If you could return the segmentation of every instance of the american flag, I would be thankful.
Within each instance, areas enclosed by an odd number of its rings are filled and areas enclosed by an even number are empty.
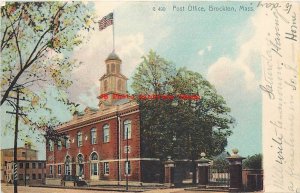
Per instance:
[[[102,18],[99,22],[99,29],[100,31],[111,25],[113,25],[113,13],[109,13],[109,14]]]

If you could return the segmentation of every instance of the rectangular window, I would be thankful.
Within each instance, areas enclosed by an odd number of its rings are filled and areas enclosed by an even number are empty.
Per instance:
[[[106,124],[103,128],[103,142],[105,143],[109,142],[109,126],[107,125]]]
[[[36,167],[36,163],[32,163],[32,168],[35,169]]]
[[[38,179],[42,179],[42,176],[39,172],[38,177]]]
[[[54,142],[51,140],[49,140],[49,151],[54,151]]]
[[[98,175],[98,164],[96,163],[92,163],[91,166],[91,174],[94,175]]]
[[[49,170],[49,174],[53,174],[53,167],[54,166],[50,165]]]
[[[21,169],[23,168],[23,163],[19,163],[20,170]]]
[[[125,175],[130,175],[131,173],[131,166],[130,161],[125,161]]]
[[[58,151],[59,150],[63,149],[62,148],[62,142],[59,140],[57,144]]]
[[[58,174],[61,174],[61,165],[58,165]]]
[[[32,179],[35,180],[36,178],[36,174],[32,174]]]
[[[42,167],[42,163],[39,162],[38,164],[38,168],[41,169]]]
[[[92,128],[91,131],[91,144],[96,144],[96,128]]]
[[[105,175],[109,174],[109,162],[104,162],[104,174],[107,174]]]
[[[78,147],[82,146],[82,132],[78,132],[77,135],[77,143]]]
[[[126,120],[124,123],[124,130],[123,130],[124,132],[123,137],[124,135],[124,139],[131,139],[131,121],[130,120]]]
[[[44,168],[46,168],[46,163],[44,163]]]
[[[29,168],[29,163],[26,163],[25,166],[27,168]]]
[[[67,149],[70,148],[70,136],[66,136],[65,141],[65,146]]]
[[[23,174],[19,174],[19,180],[23,180],[24,177]]]

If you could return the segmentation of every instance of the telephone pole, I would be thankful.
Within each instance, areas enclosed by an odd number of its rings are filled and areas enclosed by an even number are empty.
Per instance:
[[[18,185],[18,174],[17,169],[18,163],[17,154],[17,150],[18,134],[19,116],[21,115],[25,115],[23,116],[27,115],[19,112],[20,108],[19,103],[20,99],[19,94],[20,96],[20,89],[19,87],[15,89],[17,90],[13,90],[16,92],[16,97],[9,97],[12,99],[16,100],[16,103],[9,103],[14,107],[15,111],[15,112],[6,111],[6,113],[13,114],[16,116],[15,119],[15,124],[14,141],[14,165],[13,170],[14,168],[14,175],[13,173],[14,179],[14,193],[17,193],[18,191],[17,187]],[[20,100],[24,100],[26,99],[22,99]]]

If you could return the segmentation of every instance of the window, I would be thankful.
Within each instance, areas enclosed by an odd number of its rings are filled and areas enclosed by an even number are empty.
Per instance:
[[[38,168],[41,169],[42,167],[42,163],[39,162],[38,164]]]
[[[19,174],[19,180],[23,180],[24,177],[23,174]]]
[[[117,87],[119,91],[122,91],[122,83],[120,79],[117,81]]]
[[[62,148],[62,142],[59,140],[57,144],[58,151],[59,150],[63,149]]]
[[[125,139],[131,139],[131,121],[130,120],[126,120],[124,123],[124,128],[123,132],[124,130],[124,136],[123,134],[124,138]]]
[[[109,64],[107,64],[107,75],[109,72]]]
[[[96,144],[96,128],[92,128],[91,131],[91,144]]]
[[[104,91],[107,91],[107,84],[108,86],[107,80],[104,80]]]
[[[36,174],[32,174],[32,179],[35,180],[36,178]]]
[[[26,156],[26,152],[22,152],[22,157],[25,157]]]
[[[109,162],[104,162],[104,174],[107,174],[105,175],[109,174]]]
[[[42,176],[39,172],[38,177],[39,180],[40,178],[41,180]]]
[[[70,148],[70,136],[66,136],[65,141],[65,146],[67,149]]]
[[[49,170],[49,174],[53,174],[53,167],[54,166],[50,165]]]
[[[32,163],[32,168],[36,168],[36,163]]]
[[[25,166],[27,168],[29,168],[29,163],[26,163]]]
[[[82,146],[82,132],[78,132],[77,135],[77,145],[78,147]]]
[[[130,161],[126,161],[125,164],[125,173],[126,175],[130,175],[131,171],[131,166]]]
[[[116,64],[117,68],[117,73],[120,73],[120,64]]]
[[[65,165],[65,175],[71,175],[71,168],[70,164],[71,160],[70,156],[66,156]]]
[[[46,163],[44,163],[44,168],[46,168]]]
[[[23,168],[23,163],[19,163],[20,170],[21,169]]]
[[[61,172],[61,165],[58,165],[58,173],[60,176]]]
[[[104,143],[109,142],[109,125],[105,125],[103,128],[103,141]]]
[[[111,69],[112,73],[115,73],[115,65],[116,64],[112,63],[112,68]]]
[[[91,175],[98,175],[98,156],[94,151],[91,155]]]
[[[52,140],[49,140],[49,151],[53,151],[54,149],[54,144]]]

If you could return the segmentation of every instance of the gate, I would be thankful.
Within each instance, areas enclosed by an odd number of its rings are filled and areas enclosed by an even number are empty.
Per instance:
[[[208,170],[208,185],[212,186],[216,186],[229,187],[230,185],[230,177],[229,168],[227,167],[222,168],[216,167],[212,165],[211,165]]]

